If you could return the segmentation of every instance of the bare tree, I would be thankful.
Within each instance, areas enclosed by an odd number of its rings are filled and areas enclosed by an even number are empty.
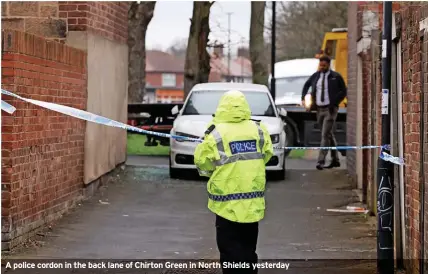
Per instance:
[[[128,40],[129,54],[128,77],[128,102],[133,103],[142,103],[145,91],[145,85],[146,81],[145,78],[146,54],[145,39],[148,26],[153,16],[156,2],[152,1],[150,2],[132,2],[128,14]]]
[[[251,1],[251,10],[250,33],[250,57],[252,65],[252,71],[253,83],[267,85],[268,83],[268,69],[267,65],[268,61],[266,56],[264,40],[264,21],[265,5],[265,1]]]
[[[186,56],[187,46],[187,42],[188,42],[186,38],[185,39],[179,38],[181,39],[176,39],[173,43],[167,50],[167,51],[175,56],[180,57],[184,57]]]
[[[348,3],[331,1],[321,2],[311,2],[288,1],[286,2],[278,2],[277,31],[276,43],[278,60],[283,60],[299,58],[312,58],[321,48],[324,33],[330,31],[334,28],[347,27],[347,13]]]
[[[185,65],[184,91],[185,97],[186,97],[193,86],[199,83],[207,83],[211,69],[210,64],[210,56],[206,48],[209,40],[208,38],[210,30],[209,22],[210,10],[211,7],[214,2],[199,1],[195,1],[193,5],[193,12],[187,46]]]

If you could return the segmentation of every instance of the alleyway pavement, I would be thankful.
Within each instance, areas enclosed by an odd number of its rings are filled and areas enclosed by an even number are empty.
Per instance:
[[[130,161],[133,166],[128,165],[112,175],[112,179],[90,200],[83,202],[80,206],[28,243],[26,247],[13,252],[7,257],[21,259],[169,259],[218,259],[215,237],[214,217],[207,208],[206,182],[202,180],[170,180],[168,174],[168,159],[156,158],[131,158]],[[289,160],[286,181],[267,182],[267,206],[266,218],[260,223],[258,253],[261,260],[273,259],[284,260],[301,259],[310,261],[290,262],[289,273],[375,273],[376,244],[376,235],[373,217],[357,214],[349,214],[327,212],[327,208],[340,208],[356,202],[356,198],[347,183],[346,175],[344,169],[317,171],[309,160]],[[135,270],[105,270],[95,273],[221,273],[216,270],[188,270],[162,272]],[[260,270],[259,273],[283,273],[283,270]],[[93,273],[74,270],[74,273]],[[54,273],[73,273],[58,271]],[[146,166],[147,161],[153,166]]]

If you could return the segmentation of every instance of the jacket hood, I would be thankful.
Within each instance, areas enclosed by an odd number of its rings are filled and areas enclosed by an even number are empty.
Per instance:
[[[251,111],[248,103],[245,96],[242,92],[233,90],[234,91],[229,91],[224,94],[221,98],[218,105],[213,121],[215,123],[237,123],[242,121],[251,119]]]

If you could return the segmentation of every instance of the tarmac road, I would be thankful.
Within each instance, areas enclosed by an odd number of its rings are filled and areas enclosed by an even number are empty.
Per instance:
[[[35,247],[20,249],[10,254],[7,258],[26,259],[34,258],[43,259],[107,259],[218,259],[215,237],[214,216],[207,208],[206,182],[199,180],[170,180],[168,174],[168,158],[129,157],[127,166],[122,170],[93,198],[83,203],[75,210],[63,218],[43,235],[31,240]],[[313,160],[288,160],[287,180],[279,182],[268,182],[266,195],[267,205],[266,217],[260,224],[258,251],[260,259],[327,259],[324,261],[292,262],[288,273],[342,273],[346,269],[346,273],[374,273],[375,262],[367,259],[376,259],[376,234],[373,218],[357,214],[332,213],[325,210],[329,208],[339,208],[356,202],[356,198],[347,184],[346,174],[343,169],[318,171],[314,169]],[[123,270],[104,270],[96,273],[166,273]],[[199,270],[195,272],[188,270],[168,273],[216,273],[217,270]],[[258,273],[284,273],[271,270],[262,270]],[[91,273],[74,270],[74,273]],[[366,259],[357,263],[356,259]],[[58,271],[54,273],[66,273]]]

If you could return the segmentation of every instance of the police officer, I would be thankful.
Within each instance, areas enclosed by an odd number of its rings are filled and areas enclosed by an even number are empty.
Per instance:
[[[264,194],[266,181],[265,170],[265,165],[273,155],[273,149],[271,139],[265,125],[257,121],[251,120],[251,113],[249,105],[243,93],[239,91],[228,91],[221,98],[213,120],[205,135],[204,140],[195,150],[194,159],[200,175],[210,177],[207,187],[209,200],[208,207],[216,216],[216,228],[217,244],[220,254],[220,259],[223,269],[223,273],[258,273],[252,267],[252,263],[256,263],[258,259],[256,251],[258,235],[258,222],[264,218],[265,204]],[[233,268],[233,266],[243,267],[247,266],[250,268]]]

